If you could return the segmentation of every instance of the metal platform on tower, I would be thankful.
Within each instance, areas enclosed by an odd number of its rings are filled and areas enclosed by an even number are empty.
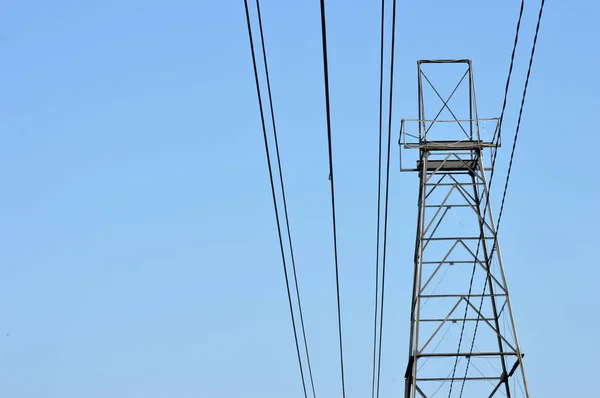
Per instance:
[[[519,344],[489,196],[489,188],[486,173],[491,170],[491,158],[500,145],[499,118],[484,119],[478,118],[471,60],[418,60],[418,120],[402,119],[400,135],[400,167],[402,171],[412,171],[418,174],[420,183],[419,190],[408,364],[406,370],[405,398],[416,397],[529,397],[522,354]],[[448,92],[447,98],[439,92]],[[430,109],[436,102],[440,105]]]

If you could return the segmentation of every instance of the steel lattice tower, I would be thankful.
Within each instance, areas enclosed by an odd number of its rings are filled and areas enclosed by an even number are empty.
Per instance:
[[[499,146],[499,119],[478,119],[471,60],[420,60],[418,64],[418,120],[402,120],[400,135],[400,170],[417,172],[420,180],[410,331],[409,357],[406,372],[405,398],[416,397],[529,397],[521,350],[519,346],[494,220],[490,205],[486,172],[491,172],[491,158]],[[440,86],[432,76],[441,76],[441,86],[447,85],[450,80],[448,76],[457,72],[457,85],[448,86],[448,98],[442,98]],[[404,167],[411,152],[416,159],[416,168]],[[438,113],[427,121],[426,111]],[[441,108],[429,109],[437,102]],[[444,121],[443,114],[450,116]],[[449,105],[451,98],[454,108]]]

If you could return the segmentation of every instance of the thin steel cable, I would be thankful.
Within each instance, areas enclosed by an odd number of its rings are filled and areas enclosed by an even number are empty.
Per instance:
[[[431,352],[435,353],[437,349],[441,344],[450,330],[452,329],[452,323],[449,323],[447,329]],[[432,357],[433,356],[428,356],[423,362],[417,369],[417,371],[420,371]]]
[[[520,125],[530,76],[533,62],[538,35],[544,8],[545,0],[542,0],[541,2],[532,49],[528,67],[527,75],[524,87],[519,113],[513,145],[506,179],[502,199],[498,220],[496,224],[496,240],[503,212],[504,205],[509,182],[514,158],[515,151],[518,139],[520,129]]]
[[[336,216],[335,207],[334,173],[333,172],[333,158],[330,109],[329,84],[328,68],[327,49],[326,26],[325,5],[324,0],[320,0],[321,28],[323,59],[324,82],[327,131],[329,163],[329,176],[331,192],[332,221],[333,227],[333,242],[334,250],[335,272],[336,285],[337,307],[338,328],[339,340],[340,362],[342,393],[342,397],[345,398],[344,360],[343,359],[343,342],[342,333],[341,310],[340,288],[339,279],[339,269],[337,243]]]
[[[391,142],[392,120],[393,94],[394,61],[395,49],[396,2],[396,0],[393,0],[392,17],[391,51],[389,91],[388,131],[387,144],[387,156],[385,194],[384,217],[383,240],[382,273],[381,296],[380,321],[379,330],[378,364],[377,385],[377,398],[379,398],[380,387],[381,367],[382,335],[383,317],[384,313],[385,283],[387,250],[387,235],[388,215],[389,193],[390,165]]]
[[[516,50],[518,43],[520,29],[524,8],[524,0],[522,0],[521,3],[518,20],[516,28],[515,37],[508,74],[507,77],[501,113],[499,121],[497,142],[500,140],[504,116],[506,108],[509,89],[513,69]],[[482,218],[485,220],[485,218],[489,204],[489,193],[491,189],[494,176],[495,166],[497,155],[497,147],[493,154],[490,178],[490,180],[486,196],[486,201]],[[477,247],[476,254],[477,256],[478,254],[481,242],[480,240]]]
[[[459,397],[462,397],[464,389],[466,379],[471,362],[471,355],[473,351],[476,337],[477,335],[478,327],[481,311],[483,304],[485,294],[487,289],[489,276],[486,273],[482,295],[479,306],[478,311],[477,318],[474,329],[473,337],[470,348],[469,352],[469,356],[467,358],[467,364],[466,364],[464,377],[462,381]],[[491,299],[494,300],[493,296]]]
[[[259,0],[256,0],[257,11],[263,58],[267,88],[275,146],[276,159],[278,168],[285,222],[287,233],[288,242],[290,250],[290,256],[298,306],[299,315],[303,340],[307,362],[310,383],[313,395],[316,398],[314,383],[307,340],[300,295],[293,247],[288,213],[280,155],[278,143],[277,133],[269,74],[265,43],[262,22]]]
[[[258,99],[260,111],[266,155],[269,173],[272,197],[276,220],[284,273],[285,277],[287,292],[289,306],[299,366],[301,375],[303,390],[305,398],[308,398],[298,338],[293,307],[286,261],[283,240],[275,190],[275,185],[271,163],[270,152],[268,142],[261,92],[252,32],[248,5],[248,1],[244,0],[249,37],[255,78]]]
[[[434,288],[429,295],[433,295],[437,290],[444,279],[446,275],[450,268],[450,266],[446,266],[444,272],[443,272],[441,277]],[[423,302],[420,308],[422,312],[431,298],[431,297],[427,297]],[[462,278],[462,274],[459,273],[459,274]],[[455,268],[458,270],[457,266]]]
[[[498,140],[500,137],[503,119],[507,103],[507,100],[512,73],[513,69],[516,50],[518,43],[520,29],[524,8],[524,0],[522,0],[521,3],[514,41],[509,70],[506,82],[503,103],[498,130]],[[489,191],[491,187],[493,179],[497,153],[495,150],[492,162],[492,169],[490,177],[490,183],[487,192],[487,197],[482,219],[485,223],[485,217],[489,203]],[[477,246],[473,268],[469,286],[469,292],[467,300],[469,300],[472,292],[472,285],[477,264],[477,260],[482,239],[480,239]],[[462,342],[468,309],[468,305],[465,305],[465,311],[462,324],[457,353],[459,353]],[[454,378],[458,362],[456,359],[451,377]],[[451,381],[448,398],[451,396],[453,385],[453,379]],[[464,385],[464,380],[461,389],[462,392]],[[470,362],[470,356],[467,361]],[[466,369],[468,370],[468,364]]]
[[[455,361],[453,368],[452,373],[448,395],[448,398],[450,398],[452,393],[454,379],[458,363],[460,351],[464,334],[465,326],[469,307],[468,302],[470,299],[472,293],[472,289],[475,271],[476,266],[477,262],[477,258],[475,258],[475,262],[472,274],[470,280],[469,285],[469,289],[467,297],[467,302],[465,305],[465,310],[461,329]]]
[[[375,398],[377,344],[378,307],[379,299],[379,264],[380,242],[381,201],[381,186],[382,164],[383,115],[383,84],[384,62],[384,33],[385,11],[385,0],[381,1],[381,29],[380,52],[380,73],[379,96],[379,136],[378,159],[378,174],[377,197],[377,222],[376,245],[376,264],[375,293],[373,344],[372,384],[372,398]]]
[[[449,381],[447,380],[443,380],[445,381],[442,381],[439,387],[433,393],[430,397],[430,398],[434,398],[444,385],[445,384]],[[450,374],[453,372],[450,372],[446,377],[446,379],[450,377]],[[460,363],[460,360],[459,361]]]
[[[537,40],[542,17],[545,0],[542,0],[541,2],[535,34],[530,57],[526,79],[524,87],[520,109],[510,158],[509,165],[502,198],[500,210],[496,226],[494,244],[490,253],[490,258],[492,257],[497,246],[498,234],[501,219],[503,212],[507,190],[509,182],[517,143],[524,104],[526,96],[528,84],[532,67]],[[471,346],[471,353],[478,329],[479,315],[478,315],[475,327],[473,340]],[[506,95],[500,120],[502,121],[503,116],[506,103]],[[469,355],[465,373],[465,378],[469,367],[470,361],[470,357]],[[483,303],[483,296],[478,310],[481,311]],[[464,386],[464,380],[463,380],[460,397],[462,397],[462,393]],[[521,8],[521,13],[519,19],[519,25],[523,9],[523,2]],[[489,202],[489,189],[488,191],[488,197],[486,205],[486,210]],[[492,164],[492,173],[491,177],[493,177],[494,164]],[[512,59],[511,61],[511,72],[512,70]],[[484,292],[487,285],[484,285]],[[517,28],[517,36],[518,38],[518,26]],[[517,39],[515,41],[515,48],[516,46]],[[484,212],[484,219],[485,217],[485,210]],[[487,282],[487,275],[486,277],[486,284]],[[490,180],[490,187],[491,185],[491,179]],[[496,157],[494,156],[494,162]]]

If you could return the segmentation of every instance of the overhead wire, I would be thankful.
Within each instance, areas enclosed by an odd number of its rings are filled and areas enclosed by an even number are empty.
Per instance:
[[[329,83],[327,48],[326,24],[325,5],[324,0],[320,0],[321,32],[323,59],[326,117],[328,149],[329,165],[329,177],[331,193],[332,222],[333,226],[333,241],[336,285],[337,307],[338,331],[339,341],[340,363],[342,393],[342,397],[345,398],[345,385],[344,370],[343,347],[341,312],[341,299],[340,294],[339,271],[336,222],[335,199],[333,164],[333,156],[332,143],[330,106]]]
[[[275,119],[272,95],[264,37],[260,4],[259,0],[256,0],[256,4],[264,66],[265,66],[265,75],[272,123],[276,157],[279,175],[284,213],[284,217],[287,233],[288,242],[290,250],[290,256],[292,267],[292,271],[295,288],[302,334],[306,357],[310,383],[313,395],[316,398],[316,396],[309,351],[307,341],[306,332],[302,308],[296,266],[287,206],[281,162],[276,124]]]
[[[373,353],[372,376],[372,398],[375,398],[375,394],[377,359],[377,333],[378,319],[379,297],[379,273],[380,235],[381,207],[381,187],[382,165],[382,150],[383,128],[383,84],[384,62],[384,33],[385,11],[385,0],[381,1],[381,29],[380,52],[380,72],[379,95],[379,135],[378,158],[378,173],[377,196],[377,228],[376,237],[375,290],[374,320],[373,337]]]
[[[247,24],[258,100],[259,104],[265,149],[267,161],[273,203],[276,221],[286,287],[290,313],[298,362],[300,371],[304,397],[308,398],[306,383],[302,361],[291,292],[283,238],[276,193],[268,139],[267,130],[262,99],[256,56],[252,31],[248,0],[244,0]],[[302,318],[301,306],[291,240],[291,234],[289,228],[289,221],[283,183],[283,177],[281,173],[281,168],[272,101],[264,41],[259,5],[257,0],[257,9],[259,17],[260,32],[265,66],[269,100],[276,146],[276,155],[278,167],[280,175],[280,183],[283,196],[284,211],[293,267],[293,272],[298,302],[300,317]],[[306,340],[304,325],[302,320],[302,330],[304,338],[307,360],[309,355]],[[314,394],[314,383],[312,383],[312,372],[310,372],[310,377],[313,388],[313,396]]]
[[[389,95],[388,127],[387,148],[386,182],[385,187],[384,221],[383,236],[382,276],[381,295],[381,300],[379,334],[377,388],[377,398],[379,398],[380,387],[381,369],[382,335],[383,325],[384,306],[385,290],[386,262],[387,258],[387,237],[388,215],[389,193],[390,167],[391,141],[392,119],[393,95],[394,64],[395,52],[395,38],[396,16],[396,0],[393,0],[392,15],[391,53],[390,68]]]
[[[528,66],[527,74],[522,96],[514,139],[504,188],[499,215],[496,224],[496,229],[494,235],[494,242],[489,257],[491,259],[497,247],[498,233],[502,216],[509,182],[519,134],[522,115],[529,81],[541,22],[545,0],[542,0],[540,6],[532,48]],[[515,41],[515,47],[511,59],[511,64],[507,81],[506,91],[508,91],[508,85],[510,78],[510,72],[512,72],[512,66],[514,58],[515,49],[517,44],[519,27],[524,5],[522,1],[519,19]],[[478,328],[478,325],[480,316],[478,315],[474,331],[474,335],[470,350],[470,355],[472,352]],[[506,105],[506,92],[505,95],[500,121],[502,122]],[[494,166],[496,158],[496,153],[494,155],[490,180],[490,188],[493,176]],[[488,206],[489,202],[489,188],[487,194],[486,208],[484,209],[484,221],[485,219],[485,210]],[[466,376],[470,362],[470,356],[469,354],[465,375]],[[462,397],[464,385],[463,379],[460,396]],[[479,313],[483,304],[483,295],[479,307]],[[486,284],[484,284],[484,295],[487,284],[488,275],[486,276]]]
[[[502,216],[509,182],[517,143],[519,135],[521,121],[527,90],[531,72],[535,51],[540,26],[542,18],[545,0],[542,0],[541,2],[532,49],[529,62],[527,74],[522,97],[519,113],[512,149],[503,193],[500,210],[496,226],[496,236],[497,236]]]
[[[520,29],[524,8],[524,0],[522,0],[517,23],[509,70],[506,82],[502,109],[498,129],[498,135],[497,139],[499,140],[506,107],[511,78],[513,70],[515,56],[518,43]],[[480,236],[475,253],[475,259],[469,285],[467,300],[470,300],[477,263],[478,256],[481,243],[484,237]],[[487,196],[482,219],[484,223],[489,201],[489,192],[493,179],[497,154],[496,150],[493,155],[489,187],[486,191]],[[468,310],[468,304],[466,304],[462,324],[457,351],[457,353],[460,353],[465,327]],[[453,387],[454,378],[458,363],[458,355],[454,363],[448,396],[450,398]],[[467,359],[466,372],[468,371],[470,360],[470,355]],[[487,285],[487,275],[484,285],[484,290]],[[464,387],[464,379],[461,388],[461,395]],[[476,339],[474,335],[473,341]]]

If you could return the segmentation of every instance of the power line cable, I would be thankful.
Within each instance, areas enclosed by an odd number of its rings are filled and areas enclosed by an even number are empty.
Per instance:
[[[522,0],[521,3],[511,58],[509,70],[506,82],[502,109],[498,129],[498,135],[497,139],[499,140],[501,133],[502,124],[507,103],[507,100],[512,73],[513,69],[516,50],[518,43],[520,29],[524,8],[524,0]],[[480,237],[477,246],[475,254],[475,259],[469,285],[469,292],[466,300],[470,300],[472,290],[472,286],[476,269],[478,256],[480,247],[483,237]],[[487,192],[487,197],[484,209],[483,216],[484,223],[489,201],[489,192],[493,179],[497,154],[497,150],[495,150],[492,162],[492,169],[490,177],[490,183]],[[466,305],[458,345],[457,353],[460,353],[460,350],[463,338],[468,310],[468,305]],[[454,378],[458,363],[458,355],[454,364],[448,398],[450,398],[452,391]],[[461,395],[464,387],[464,379],[461,388]],[[467,359],[470,364],[470,355]],[[468,371],[468,365],[467,363],[466,371]]]
[[[379,345],[377,385],[377,398],[379,398],[380,387],[381,367],[382,335],[383,318],[384,312],[385,283],[387,251],[387,236],[388,214],[389,192],[390,166],[391,141],[392,119],[393,95],[394,60],[395,50],[395,36],[396,14],[396,0],[393,0],[392,19],[391,51],[390,72],[389,106],[388,119],[387,158],[386,173],[385,196],[384,219],[383,242],[382,275],[381,300],[379,334]]]
[[[276,157],[279,175],[284,213],[284,217],[286,226],[288,242],[290,249],[290,256],[298,306],[303,341],[306,354],[309,377],[313,396],[316,398],[314,383],[307,340],[300,295],[293,247],[285,192],[277,134],[271,88],[268,67],[266,51],[259,0],[256,0],[257,13],[258,17],[259,27],[265,72],[272,125],[276,152]]]
[[[275,185],[271,163],[264,112],[255,52],[249,10],[248,5],[248,1],[244,0],[248,30],[255,78],[258,99],[262,126],[265,149],[269,173],[272,197],[276,220],[284,273],[285,277],[288,300],[292,324],[299,367],[300,369],[303,390],[305,398],[308,398],[299,344],[296,326],[289,280],[283,240],[275,190]]]
[[[340,361],[342,392],[342,397],[345,398],[345,388],[344,369],[341,312],[340,287],[339,280],[339,269],[337,243],[336,216],[335,207],[335,198],[333,166],[333,159],[330,110],[329,84],[327,50],[326,26],[325,5],[324,0],[320,0],[321,28],[324,80],[327,130],[329,165],[329,176],[331,192],[332,221],[333,227],[333,242],[334,250],[335,272],[336,285],[337,307],[338,328],[339,340]]]
[[[520,109],[509,164],[500,210],[497,222],[493,246],[489,256],[490,261],[497,247],[498,233],[506,196],[508,186],[519,133],[522,114],[527,91],[528,84],[532,67],[533,60],[542,17],[545,0],[542,0],[540,7],[533,44],[528,67],[527,75],[524,87]],[[478,315],[475,326],[473,338],[470,349],[470,354],[472,353],[475,340],[477,333],[480,315]],[[515,43],[515,49],[518,38],[518,32],[523,9],[523,3],[522,1]],[[465,371],[465,379],[467,374],[470,362],[471,356],[469,355]],[[506,94],[505,97],[500,122],[502,121],[506,104]],[[511,61],[511,65],[509,73],[509,79],[515,52],[513,48],[513,55]],[[462,397],[465,382],[462,382],[460,397]],[[486,210],[489,203],[489,188],[487,193]],[[490,180],[490,187],[493,176],[494,164],[492,164],[492,172]],[[479,307],[479,313],[483,305],[483,295]],[[484,296],[488,277],[486,274],[486,284],[484,284]],[[496,153],[493,160],[495,164]],[[507,90],[508,88],[508,80],[507,81]],[[484,220],[485,218],[485,210],[484,212]]]
[[[490,253],[490,260],[497,248],[498,233],[506,196],[507,190],[512,168],[513,161],[517,143],[523,109],[532,66],[539,29],[543,12],[544,0],[542,0],[538,17],[538,21],[536,26],[536,30],[529,63],[528,70],[520,107],[518,120],[511,153],[507,176],[503,193],[501,206],[496,225],[494,244]],[[477,325],[479,320],[478,318],[475,328],[475,335],[477,332]],[[482,303],[481,302],[479,307],[481,312]]]
[[[380,53],[380,73],[379,96],[379,135],[378,158],[377,211],[376,253],[376,267],[375,290],[374,322],[373,335],[373,354],[372,377],[372,398],[375,398],[377,343],[377,334],[379,299],[379,264],[380,242],[381,201],[381,186],[382,164],[382,147],[383,125],[383,84],[384,62],[384,33],[385,11],[385,0],[381,1],[381,30]]]
[[[511,173],[514,157],[516,147],[519,134],[522,115],[531,71],[533,62],[538,35],[544,8],[545,0],[542,0],[541,2],[532,49],[529,62],[526,80],[525,83],[520,107],[518,119],[510,158],[508,170],[504,188],[500,210],[497,223],[496,224],[496,240],[497,237],[501,219],[503,212],[505,201],[507,191]]]

